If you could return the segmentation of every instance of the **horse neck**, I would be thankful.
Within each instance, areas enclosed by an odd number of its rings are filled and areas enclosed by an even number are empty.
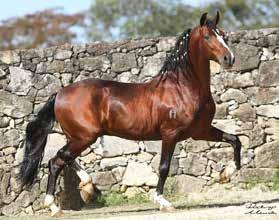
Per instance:
[[[193,42],[189,42],[189,59],[188,57],[190,67],[188,71],[191,71],[191,74],[194,75],[197,80],[202,93],[205,95],[209,95],[211,94],[210,87],[210,68],[209,61],[204,55],[203,57],[204,51],[202,51],[200,45],[199,46],[199,41],[198,39]]]

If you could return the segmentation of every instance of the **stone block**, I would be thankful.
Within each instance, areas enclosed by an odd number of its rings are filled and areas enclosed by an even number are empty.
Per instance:
[[[139,151],[139,145],[134,141],[128,140],[113,136],[103,136],[102,139],[100,149],[101,147],[99,154],[100,152],[103,157],[112,157],[119,156],[123,154],[127,154],[138,153]]]
[[[258,47],[249,45],[241,42],[234,47],[232,48],[234,52],[235,58],[235,63],[232,68],[232,70],[237,71],[245,71],[257,68],[260,61],[258,53],[259,49]]]
[[[10,65],[16,63],[20,62],[20,57],[18,53],[16,52],[18,51],[14,51],[8,50],[10,51],[1,51],[0,54],[0,60],[2,63]]]
[[[125,157],[116,157],[112,158],[103,158],[100,163],[100,167],[103,169],[110,169],[114,167],[121,166],[125,166],[127,165],[128,159]]]
[[[237,125],[236,120],[232,119],[217,119],[219,120],[214,120],[214,123],[213,123],[215,127],[219,128],[221,130],[231,134],[236,134],[241,131],[241,129],[239,125]]]
[[[80,59],[79,61],[79,65],[80,69],[82,69],[88,71],[101,70],[105,72],[108,68],[110,66],[110,62],[108,58],[105,56],[97,56],[95,57],[85,57]]]
[[[130,186],[140,186],[146,184],[144,185],[152,186],[156,186],[158,181],[158,176],[152,170],[151,166],[147,165],[147,163],[141,163],[133,161],[129,161],[129,162],[123,177],[122,184]]]
[[[273,104],[279,102],[279,95],[278,97],[279,91],[279,87],[270,87],[268,88],[258,88],[258,89],[255,93],[250,96],[254,103],[257,105]]]
[[[267,143],[255,149],[255,159],[256,167],[259,168],[279,168],[279,150],[278,152],[279,145],[279,141],[274,141],[270,143]]]
[[[65,60],[71,58],[71,57],[73,53],[73,52],[69,50],[59,49],[57,50],[56,51],[54,57],[54,59],[61,60]]]
[[[134,53],[114,53],[112,56],[112,71],[117,72],[115,73],[120,73],[122,72],[131,70],[133,68],[137,68],[137,62],[136,57]]]
[[[221,101],[225,102],[230,100],[234,100],[239,103],[243,103],[247,101],[247,97],[248,98],[246,94],[239,90],[231,88],[229,88],[226,92],[222,94],[220,98],[221,100]]]
[[[238,181],[241,182],[250,182],[254,180],[259,180],[268,182],[270,181],[273,174],[274,169],[270,168],[242,168],[239,172]]]
[[[187,152],[193,152],[197,153],[198,152],[202,152],[206,151],[211,148],[210,147],[207,141],[199,140],[192,140],[184,143],[186,151]]]
[[[20,95],[27,95],[32,86],[32,79],[31,81],[32,76],[32,72],[23,69],[19,67],[14,67],[10,66],[9,68],[10,76],[10,82],[8,85],[9,90],[15,94]]]
[[[161,69],[164,62],[166,58],[166,53],[164,52],[160,52],[152,56],[148,57],[144,60],[144,64],[143,68],[141,72],[141,76],[145,77],[148,76],[154,76],[158,74],[159,74],[160,69]]]
[[[183,173],[186,174],[194,175],[195,176],[199,176],[205,174],[206,170],[207,163],[207,159],[203,157],[198,154],[194,153],[188,153],[188,156],[185,158],[181,158],[179,161],[179,167],[183,169]]]
[[[19,143],[21,139],[20,138],[18,130],[14,129],[11,129],[4,133],[4,135],[0,130],[0,150],[5,148],[17,146]],[[13,152],[14,154],[14,149]],[[7,153],[6,155],[8,155]]]
[[[279,72],[279,60],[271,60],[273,61],[268,61],[261,64],[259,70],[260,79],[259,80],[259,85],[263,87],[267,87],[278,86],[279,84],[279,76],[278,78]]]
[[[279,120],[277,119],[269,119],[266,123],[266,128],[264,129],[265,133],[271,136],[273,140],[279,140]]]
[[[216,104],[216,109],[215,118],[218,119],[223,119],[227,117],[228,113],[228,106],[230,106],[226,103],[222,103],[220,104]]]
[[[104,172],[96,172],[92,174],[92,179],[93,183],[100,186],[112,185],[116,183],[117,183],[117,182],[113,175],[111,171],[108,171]]]
[[[216,162],[223,161],[233,160],[233,148],[231,147],[227,147],[225,148],[221,148],[213,149],[208,153],[207,154],[207,158],[212,160]]]
[[[230,115],[232,115],[237,118],[244,122],[251,121],[255,120],[256,116],[256,112],[254,108],[248,103],[243,103],[245,104],[242,104],[236,109],[230,112]]]
[[[44,156],[42,162],[42,164],[48,164],[48,161],[56,155],[57,151],[61,149],[65,144],[66,146],[66,140],[65,136],[57,133],[53,133],[48,135],[47,143],[45,149]]]
[[[262,105],[256,108],[256,111],[257,115],[264,116],[271,118],[279,118],[279,105],[275,104],[276,105]]]
[[[31,113],[33,109],[33,106],[31,102],[27,100],[27,98],[20,96],[18,96],[9,92],[5,91],[1,90],[3,91],[0,91],[0,113],[2,113],[15,118],[21,118]]]
[[[187,175],[178,175],[177,177],[176,175],[177,189],[178,193],[182,194],[186,194],[196,192],[201,192],[206,183],[206,180],[199,178]]]

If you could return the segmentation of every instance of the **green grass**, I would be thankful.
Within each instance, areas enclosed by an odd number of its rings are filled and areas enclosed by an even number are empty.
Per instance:
[[[274,191],[279,191],[279,169],[275,170],[272,177],[272,182],[271,180],[272,184],[271,189]]]
[[[188,195],[178,193],[178,186],[177,181],[175,177],[168,177],[165,183],[164,190],[164,197],[168,200],[172,202],[176,202],[181,200],[181,199],[185,200],[185,197]]]
[[[177,191],[177,183],[175,177],[168,177],[165,183],[164,190],[164,196],[169,199],[171,199],[175,197],[176,197]]]
[[[267,185],[268,182],[265,181],[258,177],[252,177],[248,179],[247,180],[245,187],[246,190],[249,190],[257,186],[262,184],[263,185]]]
[[[260,185],[262,185],[268,187],[270,190],[275,191],[279,191],[279,169],[275,169],[277,170],[274,170],[273,175],[271,177],[270,181],[265,180],[260,177],[252,177],[247,181],[245,189],[249,189],[248,190]]]
[[[127,203],[127,201],[126,197],[122,194],[114,192],[111,192],[111,193],[99,195],[96,199],[96,205],[105,206],[114,206],[123,205]]]
[[[146,194],[140,194],[138,195],[137,195],[133,197],[128,199],[128,204],[137,204],[150,203],[151,201]]]
[[[151,203],[148,194],[142,193],[135,196],[131,198],[126,197],[123,193],[115,192],[108,192],[110,193],[101,194],[97,196],[93,202],[94,207],[109,207],[129,205],[146,204]],[[257,186],[264,186],[273,191],[279,191],[279,169],[275,169],[271,177],[268,181],[261,178],[262,177],[255,176],[248,179],[246,183],[245,188],[247,190],[251,189]],[[164,191],[164,195],[168,200],[173,201],[178,201],[181,197],[177,191],[177,182],[175,177],[168,177],[165,184]],[[182,197],[185,198],[185,195]]]
[[[126,197],[123,193],[115,192],[109,192],[107,193],[101,194],[96,197],[92,203],[93,205],[94,203],[94,207],[111,207],[116,206],[131,205],[144,204],[151,203],[151,201],[148,193],[142,193],[130,198]],[[169,200],[176,200],[180,197],[177,193],[177,183],[175,178],[173,177],[168,177],[165,184],[164,191],[164,196]]]
[[[116,206],[131,205],[138,204],[149,203],[150,201],[147,195],[145,194],[140,194],[135,196],[131,198],[127,198],[124,194],[115,192],[112,192],[104,194],[98,196],[94,202],[94,206],[99,207],[111,207]]]

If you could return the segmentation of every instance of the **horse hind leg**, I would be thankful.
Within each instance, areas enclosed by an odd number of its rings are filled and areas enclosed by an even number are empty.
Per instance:
[[[51,212],[51,216],[53,216],[57,217],[61,215],[62,211],[60,207],[55,204],[55,193],[56,183],[58,176],[64,167],[66,165],[70,164],[75,158],[68,149],[69,144],[67,144],[57,152],[56,156],[50,160],[49,161],[48,168],[49,166],[49,172],[47,188],[47,196],[46,194],[44,205],[46,208],[50,208]]]
[[[83,201],[87,204],[88,204],[91,198],[94,193],[94,188],[91,176],[84,170],[82,168],[77,162],[78,161],[73,161],[72,165],[71,163],[71,168],[75,170],[81,181],[79,185],[80,194]]]
[[[45,198],[44,206],[47,208],[50,208],[51,212],[51,216],[59,217],[62,213],[62,211],[60,207],[55,204],[55,194],[56,182],[59,175],[65,165],[65,161],[64,160],[62,156],[61,158],[61,150],[64,149],[66,147],[63,147],[56,155],[56,156],[49,160],[48,166],[49,170],[49,173],[47,187],[47,194]]]
[[[54,197],[57,178],[61,171],[65,165],[72,166],[76,170],[77,174],[81,180],[80,189],[81,187],[81,197],[85,202],[89,202],[90,198],[94,191],[92,181],[90,176],[83,170],[79,167],[75,161],[76,157],[80,155],[80,153],[88,147],[88,146],[96,141],[98,137],[97,133],[93,135],[89,139],[82,137],[77,138],[73,139],[69,138],[71,136],[66,134],[68,138],[68,143],[62,148],[57,152],[56,156],[49,161],[49,173],[47,189],[47,194],[45,200],[45,207],[49,207],[51,210],[51,216],[58,216],[62,214],[61,208],[55,204],[55,197]]]
[[[74,160],[72,160],[70,164],[69,164],[72,169],[75,170],[76,174],[77,174],[81,181],[79,185],[80,194],[83,201],[87,204],[88,204],[91,198],[94,193],[94,188],[91,176]],[[83,151],[96,141],[99,136],[99,133],[94,133],[91,137],[90,139],[86,140],[81,138],[73,140],[72,139],[71,145],[69,149],[74,155],[79,156],[81,153]]]

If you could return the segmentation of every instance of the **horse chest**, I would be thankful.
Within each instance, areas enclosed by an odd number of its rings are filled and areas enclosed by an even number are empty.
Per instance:
[[[213,100],[211,101],[206,102],[204,105],[203,104],[199,110],[200,114],[203,115],[208,115],[209,117],[213,117],[215,113],[216,107],[214,102]]]
[[[195,135],[197,135],[197,133],[206,131],[211,125],[215,112],[215,104],[212,98],[209,100],[201,102],[189,103],[188,103],[182,106],[180,106],[179,111],[175,111],[175,109],[171,109],[170,108],[168,117],[170,118],[171,124],[171,129],[176,130],[180,135],[179,139],[183,140],[186,138],[191,137]]]
[[[175,117],[181,122],[186,131],[189,127],[204,126],[210,126],[214,116],[216,108],[214,101],[211,97],[205,101],[206,100],[196,100],[192,102],[189,102],[179,107],[179,111],[174,110],[176,109],[170,109],[169,112],[169,116],[170,120],[171,118],[175,119]]]
[[[214,101],[212,98],[210,98],[205,102],[200,103],[198,110],[195,115],[195,116],[193,120],[193,126],[203,126],[205,127],[210,126],[215,114],[216,108]]]

